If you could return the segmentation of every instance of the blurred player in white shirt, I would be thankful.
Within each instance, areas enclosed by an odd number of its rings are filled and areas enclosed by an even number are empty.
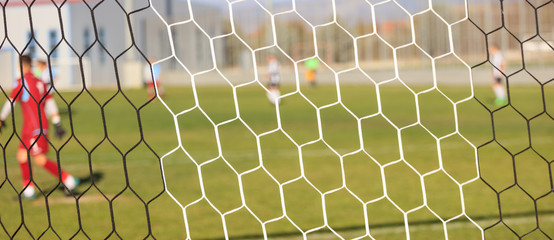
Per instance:
[[[507,99],[506,98],[506,91],[502,83],[502,80],[504,77],[503,73],[506,71],[506,63],[504,58],[497,45],[492,43],[489,48],[490,57],[490,61],[494,67],[493,68],[492,73],[493,81],[492,88],[496,96],[495,103],[498,107],[499,106],[506,104]]]
[[[269,55],[267,59],[268,59],[268,88],[269,92],[267,94],[268,98],[272,104],[279,104],[280,102],[279,95],[280,97],[279,83],[280,85],[280,66],[274,55]]]

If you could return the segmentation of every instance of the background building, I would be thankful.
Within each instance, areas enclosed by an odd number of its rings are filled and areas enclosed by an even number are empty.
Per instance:
[[[225,0],[193,1],[189,2],[181,0],[152,1],[152,6],[148,6],[148,1],[137,0],[113,1],[93,1],[70,0],[61,5],[56,5],[50,0],[36,0],[31,9],[21,0],[8,2],[5,7],[7,31],[0,29],[5,40],[0,49],[1,84],[6,86],[18,76],[17,63],[18,52],[28,53],[39,59],[50,59],[57,75],[56,87],[61,90],[81,89],[84,82],[88,87],[118,87],[117,81],[124,87],[140,87],[145,78],[142,73],[148,59],[155,61],[170,57],[174,48],[175,57],[163,63],[162,77],[167,84],[187,84],[181,76],[209,70],[216,65],[220,69],[228,69],[238,75],[252,71],[254,58],[258,66],[264,66],[267,52],[254,50],[271,45],[275,32],[278,47],[295,61],[317,54],[326,63],[351,65],[355,58],[354,46],[357,45],[360,66],[370,71],[391,68],[392,52],[383,47],[383,42],[373,37],[363,37],[376,32],[383,39],[398,46],[412,42],[412,25],[415,33],[415,43],[433,57],[449,51],[452,40],[455,53],[471,65],[486,61],[484,32],[489,41],[497,43],[505,53],[509,63],[520,63],[522,41],[527,65],[553,65],[554,59],[551,54],[554,40],[554,27],[537,29],[534,16],[545,26],[552,26],[553,12],[544,7],[537,12],[524,1],[504,1],[503,8],[507,16],[506,27],[512,34],[503,30],[495,31],[502,25],[499,1],[469,2],[467,6],[461,1],[433,1],[432,7],[417,1],[371,5],[363,1],[352,1],[348,4],[338,5],[335,18],[337,23],[329,25],[334,16],[333,7],[324,3],[314,6],[312,1],[298,0],[294,12],[290,1],[248,1],[229,4]],[[402,60],[409,61],[411,65],[429,64],[415,46],[402,51]],[[473,22],[461,21],[466,15],[466,9]],[[372,17],[372,8],[380,14]],[[452,39],[448,37],[449,26],[452,31]],[[233,30],[238,37],[230,35]],[[427,10],[433,8],[436,14]],[[314,35],[317,43],[314,47]]]

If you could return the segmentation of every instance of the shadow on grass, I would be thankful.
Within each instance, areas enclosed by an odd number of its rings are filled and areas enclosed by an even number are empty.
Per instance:
[[[380,229],[395,228],[400,227],[404,228],[404,222],[393,222],[391,223],[375,224],[371,225],[370,229]],[[416,221],[410,222],[410,226],[414,227],[419,226],[427,226],[437,224],[444,224],[438,220],[424,220],[422,221]],[[503,214],[502,219],[510,218],[527,217],[533,217],[537,215],[533,210],[532,212],[524,212],[512,214]],[[338,228],[333,229],[337,232],[361,231],[365,231],[365,225],[359,225],[355,226],[351,226]],[[478,216],[478,217],[471,218],[475,221],[490,221],[492,222],[491,226],[501,221],[497,216]],[[280,237],[284,238],[296,236],[298,235],[298,232],[282,232],[280,233],[271,233],[266,236],[271,237]],[[254,234],[250,235],[229,236],[235,239],[262,239],[265,237],[263,235]],[[550,210],[546,211],[540,211],[536,213],[538,214],[547,214],[549,215],[554,214],[554,210]],[[201,240],[218,240],[223,238],[201,238]],[[327,233],[332,234],[331,230],[321,230],[320,233]],[[450,223],[455,223],[458,221],[454,220]]]

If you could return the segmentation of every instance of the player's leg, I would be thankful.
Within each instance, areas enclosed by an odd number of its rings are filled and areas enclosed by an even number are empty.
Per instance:
[[[279,96],[280,98],[279,84],[280,80],[279,75],[273,74],[272,73],[269,77],[268,84],[268,90],[266,94],[271,104],[277,104],[277,106],[280,102]]]
[[[61,176],[61,179],[65,186],[71,191],[75,189],[79,183],[79,180],[75,178],[68,173],[62,170],[57,164],[57,163],[47,157],[46,153],[48,152],[48,144],[44,136],[39,136],[39,137],[35,144],[31,149],[31,153],[33,160],[35,164],[42,167],[50,173],[55,177]]]
[[[62,126],[61,123],[61,119],[57,105],[53,97],[51,97],[46,99],[45,104],[45,109],[47,116],[50,116],[51,121],[53,124],[55,128],[55,133],[56,137],[61,138],[65,135],[65,131]]]
[[[36,196],[34,186],[30,179],[31,171],[31,165],[29,164],[27,151],[21,144],[18,150],[16,157],[20,167],[23,182],[23,186],[24,190],[23,189],[22,197],[25,199],[34,199]]]
[[[75,178],[71,175],[60,168],[60,170],[58,166],[53,160],[49,159],[46,155],[47,154],[40,154],[34,155],[33,158],[34,163],[42,167],[50,173],[55,177],[59,177],[61,174],[61,178],[64,185],[71,191],[72,191],[76,188],[79,183],[79,180]]]
[[[506,102],[506,92],[503,85],[502,84],[502,79],[498,77],[496,79],[495,77],[492,87],[496,97],[495,102],[496,105],[504,105]]]
[[[271,104],[279,104],[280,102],[279,95],[280,97],[280,92],[278,88],[274,85],[270,85],[266,94]]]

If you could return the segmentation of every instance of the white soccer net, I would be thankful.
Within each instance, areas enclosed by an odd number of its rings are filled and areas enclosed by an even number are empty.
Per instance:
[[[544,231],[534,218],[540,210],[517,206],[536,203],[548,190],[534,196],[530,189],[506,179],[504,175],[527,174],[505,165],[524,152],[542,159],[544,165],[548,160],[527,145],[511,147],[530,139],[528,134],[507,137],[509,129],[494,128],[494,136],[474,132],[491,130],[490,123],[471,122],[471,118],[495,119],[492,127],[504,124],[505,114],[523,111],[501,102],[496,108],[478,96],[481,86],[493,81],[489,76],[493,68],[502,69],[502,79],[525,70],[500,67],[488,50],[493,44],[506,51],[510,62],[515,62],[522,50],[512,51],[530,43],[544,45],[544,52],[552,53],[551,32],[528,30],[521,20],[518,26],[509,25],[514,8],[523,6],[538,13],[542,7],[551,7],[551,2],[489,1],[485,3],[454,1],[302,1],[284,2],[247,0],[216,3],[229,25],[216,31],[202,12],[200,2],[190,1],[186,6],[190,17],[177,22],[164,19],[171,41],[172,55],[156,62],[176,61],[191,78],[195,105],[184,110],[165,105],[174,117],[180,145],[162,158],[162,162],[178,152],[183,152],[195,167],[201,194],[187,202],[174,195],[185,182],[173,183],[166,178],[168,191],[183,210],[188,238],[203,238],[203,226],[213,230],[213,237],[254,236],[261,237],[288,235],[312,239],[335,237],[342,239],[441,238],[494,238],[496,232],[514,236],[543,235]],[[282,83],[290,83],[292,87],[281,89],[280,104],[269,110],[253,109],[250,104],[241,100],[247,89],[260,94],[271,90],[267,82],[267,55],[276,55],[281,67]],[[211,127],[215,154],[207,157],[193,150],[195,136],[187,136],[188,127],[179,121],[189,115],[199,115]],[[230,109],[232,117],[215,119],[198,87],[206,83],[207,75],[228,87],[225,98],[213,100]],[[314,57],[320,61],[316,82],[327,88],[311,88],[304,79],[309,63]],[[313,125],[294,128],[295,119],[311,120]],[[466,108],[478,109],[480,116],[467,116]],[[498,165],[501,172],[495,176],[488,164]],[[525,16],[520,12],[519,17],[531,23],[533,14]],[[175,35],[185,35],[196,40],[178,39]],[[527,122],[536,115],[523,116]],[[210,223],[197,224],[207,217]],[[533,78],[546,73],[538,70]],[[465,123],[467,136],[460,129]],[[236,70],[225,70],[229,66],[237,66]],[[497,181],[505,181],[501,187],[496,186]],[[486,18],[486,14],[495,14],[495,18]],[[486,136],[484,141],[473,136]]]
[[[61,178],[48,178],[35,164],[30,177],[37,192],[37,200],[24,200],[15,155],[21,139],[21,113],[14,108],[0,136],[1,160],[0,200],[0,238],[87,239],[505,239],[549,239],[554,236],[554,200],[552,176],[554,133],[554,86],[552,66],[554,62],[554,1],[550,0],[108,0],[99,1],[11,0],[0,3],[4,13],[0,23],[0,58],[3,76],[0,85],[5,101],[19,72],[18,57],[27,53],[35,59],[48,59],[57,76],[53,90],[67,134],[59,139],[49,138],[50,157],[62,168],[81,178],[81,186],[64,197]]]

